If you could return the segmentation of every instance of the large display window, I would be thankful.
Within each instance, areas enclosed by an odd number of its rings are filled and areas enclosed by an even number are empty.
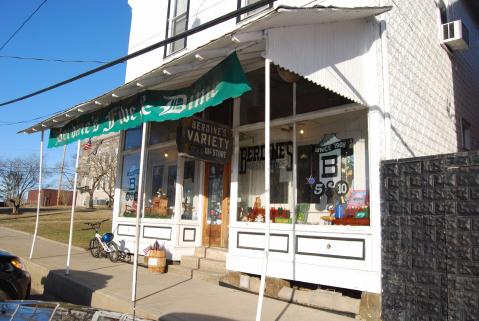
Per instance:
[[[191,220],[196,221],[198,220],[199,210],[198,205],[199,207],[199,174],[200,162],[192,159],[185,159],[184,164],[182,191],[182,199],[181,220]]]
[[[264,142],[264,130],[255,130],[240,133],[239,148],[238,189],[238,220],[246,222],[264,222],[265,209],[264,211],[265,197],[264,174],[264,156],[265,149]],[[293,194],[293,177],[292,173],[293,167],[293,156],[292,125],[288,124],[271,128],[271,146],[270,151],[271,155],[270,198],[270,213],[273,222],[290,223],[292,209],[294,205]]]
[[[132,129],[126,130],[123,135],[122,148],[122,164],[121,177],[120,196],[119,217],[132,217],[136,216],[138,193],[139,176],[140,156],[139,148],[141,145],[142,130],[140,126]]]
[[[271,159],[270,214],[272,223],[289,223],[317,225],[369,225],[369,198],[367,186],[366,141],[366,112],[356,112],[334,117],[296,120],[296,134],[293,136],[293,123],[271,127]],[[264,128],[253,130],[240,130],[238,161],[238,195],[237,220],[244,222],[264,222]],[[296,159],[294,159],[294,148],[296,148]]]
[[[175,200],[176,192],[177,170],[177,163],[178,157],[176,148],[169,148],[167,149],[156,149],[148,151],[145,182],[146,182],[145,189],[144,216],[146,218],[171,219],[175,213]]]

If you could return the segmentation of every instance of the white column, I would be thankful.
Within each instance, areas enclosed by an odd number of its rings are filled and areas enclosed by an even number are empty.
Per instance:
[[[78,173],[79,162],[80,148],[81,142],[82,141],[78,140],[77,147],[76,161],[75,168],[73,192],[73,194],[71,212],[70,228],[69,235],[69,239],[67,255],[67,259],[66,270],[65,274],[69,276],[70,270],[71,247],[72,245],[73,228],[74,222],[74,214],[75,210],[76,200]]]
[[[381,233],[380,200],[380,172],[381,150],[381,144],[382,138],[381,134],[382,124],[382,117],[381,113],[378,109],[374,108],[368,111],[368,161],[369,183],[370,205],[370,215],[372,235],[372,258],[373,268],[377,273],[378,277],[375,289],[380,293],[381,288],[380,284],[381,280]]]
[[[265,60],[265,239],[263,264],[262,269],[256,316],[256,321],[260,321],[261,317],[262,307],[264,295],[266,274],[268,265],[270,233],[270,61],[267,57]]]
[[[291,211],[293,231],[295,230],[296,217],[296,213],[297,193],[297,134],[296,111],[296,100],[297,84],[295,81],[292,85],[293,89],[293,115],[294,119],[293,126],[293,168],[292,167],[293,172],[292,177],[293,175],[293,199]],[[295,239],[293,236],[293,243]],[[291,247],[294,248],[296,247]]]
[[[229,208],[230,212],[229,226],[234,225],[238,218],[238,183],[239,149],[239,133],[238,126],[239,128],[240,108],[240,98],[235,98],[233,105],[233,142],[232,165],[230,189],[230,206]],[[233,237],[229,237],[229,248],[231,249],[236,247],[236,239]]]
[[[177,162],[177,175],[175,187],[175,210],[174,219],[176,239],[174,243],[177,247],[180,245],[181,231],[180,225],[183,206],[182,205],[183,187],[184,167],[185,159],[183,156],[179,156]],[[173,248],[173,256],[175,252]]]
[[[37,235],[38,231],[39,220],[40,206],[41,198],[42,180],[42,176],[43,154],[43,148],[44,132],[42,129],[41,135],[40,150],[39,171],[38,193],[37,201],[37,205],[36,218],[34,234],[29,258],[32,259],[33,252]]]
[[[143,178],[145,158],[145,154],[147,133],[147,123],[143,123],[142,130],[142,136],[140,156],[140,168],[139,172],[138,193],[137,201],[136,218],[135,232],[134,255],[133,271],[132,284],[132,293],[131,300],[136,303],[137,274],[138,266],[139,239],[140,229],[140,222],[141,214],[140,212],[143,207],[142,205],[143,201]]]

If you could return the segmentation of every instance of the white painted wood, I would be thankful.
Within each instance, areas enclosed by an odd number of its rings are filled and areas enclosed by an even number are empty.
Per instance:
[[[381,185],[380,176],[380,164],[382,152],[382,139],[381,130],[383,123],[383,119],[381,116],[381,112],[376,108],[369,110],[368,115],[368,168],[370,204],[370,222],[373,238],[373,246],[371,256],[374,270],[380,272],[381,268],[381,220],[380,215],[381,211],[380,202],[380,189]]]
[[[183,236],[182,240],[183,242],[188,241],[195,241],[196,235],[196,229],[192,229],[194,230],[187,228],[188,229],[183,228],[182,230],[183,232]]]
[[[263,234],[248,234],[239,232],[238,235],[238,248],[253,249],[264,251],[265,235]],[[270,235],[270,251],[275,251],[288,252],[288,239],[289,241],[288,235]]]
[[[297,252],[306,255],[320,255],[335,256],[362,259],[364,256],[364,241],[358,240],[342,240],[334,239],[314,238],[298,235],[297,240]]]
[[[143,229],[143,237],[146,238],[164,240],[172,240],[172,227],[160,227],[162,226],[155,226],[157,227],[149,226],[144,226]],[[174,227],[178,227],[179,229],[179,226],[175,225]],[[176,243],[176,240],[174,240],[174,243]]]
[[[135,236],[135,226],[131,224],[130,225],[126,225],[121,223],[119,223],[117,229],[117,235],[120,236]]]

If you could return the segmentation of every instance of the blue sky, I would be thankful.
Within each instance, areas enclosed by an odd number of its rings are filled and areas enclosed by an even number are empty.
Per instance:
[[[126,0],[48,0],[33,17],[0,53],[2,55],[72,60],[94,60],[109,61],[127,54],[131,12]],[[0,108],[0,135],[2,142],[0,158],[23,157],[34,154],[38,156],[39,150],[40,134],[17,134],[17,132],[37,122],[33,121],[23,124],[6,126],[1,123],[27,120],[60,111],[97,96],[124,83],[125,63],[62,87],[27,100]],[[99,66],[94,63],[59,63],[9,59],[0,57],[0,102],[10,100],[48,86]],[[0,1],[0,47],[18,27],[37,7],[44,0],[25,0],[21,1]],[[44,153],[47,166],[51,166],[59,161],[63,152],[63,148],[45,149]],[[72,144],[67,148],[70,155],[74,153],[76,144]]]

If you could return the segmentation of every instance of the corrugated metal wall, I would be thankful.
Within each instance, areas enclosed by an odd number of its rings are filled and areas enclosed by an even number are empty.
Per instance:
[[[277,65],[294,72],[319,85],[363,105],[377,105],[377,70],[375,52],[375,41],[379,36],[377,29],[371,20],[357,20],[333,23],[329,23],[283,28],[275,28],[268,30],[268,43],[266,55]]]

